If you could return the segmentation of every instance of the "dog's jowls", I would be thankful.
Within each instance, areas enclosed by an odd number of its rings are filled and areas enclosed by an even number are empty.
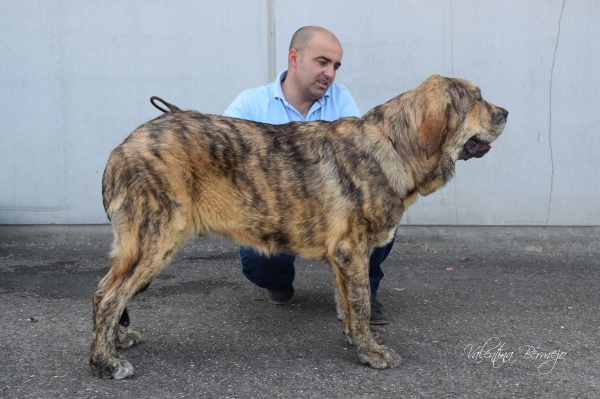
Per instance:
[[[142,339],[139,333],[119,325],[127,300],[148,286],[153,278],[169,264],[181,245],[193,235],[217,234],[268,254],[283,252],[330,263],[334,274],[338,316],[343,320],[345,334],[355,347],[361,361],[379,369],[399,366],[400,358],[393,350],[377,343],[368,326],[370,307],[368,260],[373,249],[389,241],[405,210],[419,195],[429,195],[453,177],[456,160],[483,156],[504,128],[508,112],[483,100],[478,87],[464,80],[432,76],[417,88],[374,108],[361,118],[346,118],[331,122],[322,121],[273,125],[189,111],[167,113],[139,127],[111,153],[103,176],[103,203],[114,230],[110,271],[100,282],[93,299],[94,327],[90,366],[99,377],[125,378],[133,374],[132,364],[117,355],[115,347],[129,347]]]

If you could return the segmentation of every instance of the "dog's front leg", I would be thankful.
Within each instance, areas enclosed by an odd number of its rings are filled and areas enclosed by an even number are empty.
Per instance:
[[[359,245],[338,245],[329,258],[335,277],[337,287],[336,298],[338,305],[338,312],[343,311],[344,332],[351,344],[355,345],[361,362],[368,364],[372,367],[382,369],[399,366],[401,359],[393,350],[377,343],[369,327],[370,309],[370,287],[368,277],[369,251]]]

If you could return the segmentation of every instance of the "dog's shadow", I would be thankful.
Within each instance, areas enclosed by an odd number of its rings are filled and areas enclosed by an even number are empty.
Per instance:
[[[289,305],[273,305],[268,302],[265,290],[259,289],[248,283],[238,287],[224,286],[217,289],[216,304],[207,299],[198,302],[186,295],[174,296],[178,306],[171,306],[164,303],[165,297],[161,296],[148,297],[143,306],[132,306],[133,329],[139,331],[144,338],[141,343],[131,348],[120,350],[143,370],[151,373],[154,368],[163,368],[166,362],[173,365],[168,369],[196,367],[215,367],[219,364],[264,366],[270,362],[295,362],[304,360],[308,362],[358,362],[342,331],[342,323],[337,319],[333,288],[329,283],[330,289],[298,287],[294,302]],[[139,313],[139,323],[135,323],[136,313]]]

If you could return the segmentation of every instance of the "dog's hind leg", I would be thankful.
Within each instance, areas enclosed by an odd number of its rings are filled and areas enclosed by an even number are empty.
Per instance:
[[[336,298],[339,302],[338,306],[343,312],[344,332],[351,344],[355,345],[361,362],[368,364],[374,368],[381,369],[400,366],[401,359],[393,350],[377,343],[369,327],[370,309],[370,287],[368,277],[369,251],[359,245],[348,243],[339,243],[328,258],[333,270],[337,287]]]
[[[188,231],[164,225],[157,229],[142,235],[136,231],[127,231],[123,233],[118,233],[115,227],[115,242],[112,254],[112,266],[109,272],[100,282],[93,299],[94,315],[94,326],[90,362],[90,366],[93,372],[100,377],[120,379],[130,377],[134,372],[133,366],[126,360],[119,357],[116,352],[115,346],[123,347],[132,345],[141,340],[141,335],[129,329],[122,329],[119,325],[119,321],[124,311],[127,301],[136,293],[140,291],[152,281],[153,277],[168,265],[179,248],[189,236]]]
[[[336,307],[337,319],[340,321],[344,322],[346,318],[347,317],[346,312],[340,291],[340,287],[337,281],[337,278],[335,278],[334,283],[334,291]],[[334,269],[334,276],[336,276],[336,273]]]
[[[116,277],[112,269],[101,281],[93,299],[94,317],[94,327],[92,339],[91,355],[89,363],[93,373],[102,378],[115,378],[120,379],[133,375],[133,366],[124,359],[120,359],[116,353],[117,339],[118,332],[122,336],[118,339],[125,341],[123,333],[118,325],[119,316],[123,311],[128,298],[127,292],[124,288],[125,282],[123,278]]]
[[[142,336],[137,332],[129,328],[130,320],[127,308],[124,308],[117,327],[115,346],[118,348],[127,348],[137,344],[142,341]],[[149,282],[137,292],[133,295],[136,295],[146,290],[150,284]]]

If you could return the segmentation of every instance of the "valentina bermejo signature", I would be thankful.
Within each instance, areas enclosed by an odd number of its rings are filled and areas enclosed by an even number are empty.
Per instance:
[[[498,337],[491,337],[483,345],[477,346],[470,344],[465,347],[464,351],[467,355],[469,359],[473,359],[477,363],[490,361],[494,368],[499,368],[506,364],[512,364],[520,360],[527,361],[532,361],[536,366],[539,373],[544,374],[548,374],[553,371],[559,361],[564,361],[567,355],[567,351],[556,350],[548,351],[540,351],[535,347],[527,345],[518,347],[518,352],[512,351],[505,348],[505,344]]]

